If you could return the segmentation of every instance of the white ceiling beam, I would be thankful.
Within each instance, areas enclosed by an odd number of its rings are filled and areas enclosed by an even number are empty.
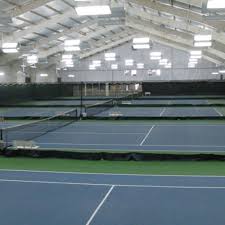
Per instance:
[[[12,35],[6,36],[4,36],[4,39],[7,39],[7,41],[16,41],[18,42],[22,40],[23,38],[24,37],[31,34],[31,33],[40,32],[43,28],[50,27],[50,28],[56,24],[66,20],[71,17],[76,17],[76,13],[75,9],[69,9],[69,10],[62,14],[58,14],[54,16],[53,16],[48,20],[43,20],[39,23],[37,25],[33,25],[28,28],[28,29],[16,32],[13,32]],[[1,45],[1,41],[0,43]]]
[[[91,56],[102,52],[115,47],[120,45],[133,39],[136,35],[137,34],[132,34],[134,35],[129,35],[123,38],[121,38],[118,40],[108,44],[106,44],[98,48],[96,48],[86,53],[81,54],[80,57],[81,59],[86,58]]]
[[[209,21],[204,18],[202,14],[186,9],[178,7],[171,5],[165,4],[158,1],[152,0],[129,0],[129,3],[132,3],[144,6],[145,7],[149,8],[162,12],[168,13],[173,15],[178,16],[186,20],[190,20],[198,22],[202,24],[220,29],[223,31],[225,30],[224,23],[220,21],[221,22],[213,21]]]
[[[199,33],[204,32],[206,31],[203,25],[202,27],[201,27],[193,25],[187,21],[179,21],[175,19],[171,19],[167,17],[159,16],[154,15],[140,9],[142,8],[138,7],[131,7],[128,3],[127,8],[127,12],[132,15],[135,16],[139,16],[146,19],[160,23],[179,29],[187,30],[188,32],[195,33]],[[213,40],[215,40],[224,44],[225,44],[225,34],[214,30],[211,31]]]
[[[29,12],[48,3],[54,1],[52,0],[32,0],[28,2],[27,3],[22,5],[23,6],[17,6],[8,12],[11,16],[12,17],[16,17],[21,15],[27,12]]]
[[[193,35],[193,41],[194,39],[194,34],[197,34],[205,31],[204,29],[187,23],[186,24],[180,21],[172,20],[166,17],[152,15],[142,11],[140,14],[140,8],[139,10],[134,8],[128,7],[128,11],[129,15],[141,17],[141,18],[171,27],[175,29],[186,31],[192,35]],[[213,38],[214,41],[215,39],[218,43],[219,42],[223,44],[215,43],[213,44],[212,48],[209,48],[211,52],[218,56],[218,57],[225,58],[225,36],[224,34],[220,34],[216,32],[212,32]]]
[[[90,20],[85,23],[78,25],[75,27],[66,29],[61,33],[54,34],[47,38],[42,38],[38,40],[38,41],[34,43],[33,48],[41,51],[41,48],[46,45],[47,45],[51,42],[58,39],[59,38],[63,36],[69,35],[72,33],[77,33],[77,36],[83,36],[78,32],[85,27],[87,27],[97,23],[97,20],[93,19],[94,20]],[[11,54],[6,54],[1,56],[1,63],[4,64],[11,62],[9,61],[13,61],[19,58],[19,54],[15,54],[9,55]]]
[[[95,19],[91,19],[93,20],[88,20],[87,22],[83,23],[71,28],[65,28],[63,32],[55,34],[53,34],[49,37],[47,38],[43,38],[39,40],[35,43],[37,46],[37,48],[40,48],[42,46],[47,45],[51,42],[53,41],[57,41],[57,39],[61,38],[61,37],[73,34],[77,34],[77,36],[83,36],[78,32],[82,29],[86,27],[93,26],[91,25],[97,24],[97,20]]]
[[[132,18],[131,17],[126,21],[127,26],[133,27],[133,28],[138,30],[147,32],[151,35],[150,36],[152,35],[150,34],[162,37],[165,37],[170,40],[175,40],[175,42],[179,44],[188,46],[193,49],[194,49],[193,45],[193,41],[190,37],[189,39],[187,34],[185,38],[185,36],[183,33],[173,30],[171,31],[165,28],[162,28],[156,25],[150,24],[149,22],[138,19]],[[221,64],[225,62],[224,58],[221,58],[216,55],[215,55],[208,49],[203,52],[208,53],[209,53],[212,58],[212,55],[214,59],[215,59]]]
[[[83,36],[80,34],[81,43],[82,42],[87,41],[93,38],[110,31],[114,29],[112,28],[118,27],[117,25],[114,25],[110,26],[106,27],[108,28],[103,27],[103,28],[97,30],[97,31],[89,33],[87,36]],[[56,54],[60,52],[64,52],[64,50],[63,45],[58,45],[60,46],[56,46],[47,50],[43,50],[39,52],[39,57],[41,58],[45,58],[52,55]]]
[[[152,35],[151,33],[151,40],[163,45],[167,46],[180,50],[185,51],[189,53],[193,49],[188,46],[184,45],[185,44],[178,43],[172,40],[165,38],[164,38],[160,36]],[[221,62],[217,60],[206,55],[203,55],[203,58],[213,63],[217,64],[221,64]]]
[[[101,40],[95,41],[92,42],[92,47],[90,50],[86,50],[85,53],[80,52],[80,54],[78,55],[80,59],[84,57],[86,57],[85,58],[95,54],[99,53],[98,51],[102,51],[100,50],[102,46],[110,46],[109,49],[113,47],[111,47],[113,44],[114,48],[115,46],[123,44],[123,43],[132,39],[138,31],[137,31],[132,28],[128,28],[128,26],[125,30],[121,30],[121,31],[112,36],[109,36]],[[54,64],[58,64],[61,59],[62,58],[57,56],[55,57],[49,57],[48,64],[46,67],[50,67]],[[128,40],[127,39],[128,36],[132,36],[132,38]],[[117,42],[120,40],[127,40],[123,42]],[[116,43],[114,46],[114,42]],[[107,42],[110,41],[110,43]],[[96,52],[97,50],[97,53],[94,52]],[[107,50],[106,48],[105,50]],[[89,56],[86,56],[87,55]]]

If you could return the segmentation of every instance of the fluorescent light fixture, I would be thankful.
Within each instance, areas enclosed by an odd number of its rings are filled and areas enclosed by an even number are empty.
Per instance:
[[[161,57],[162,53],[160,52],[151,52],[150,55],[152,57]]]
[[[137,74],[137,70],[131,70],[131,76],[136,76]]]
[[[129,59],[125,60],[125,65],[128,66],[133,66],[133,64],[134,60],[132,59]]]
[[[212,9],[216,9],[225,8],[225,1],[223,0],[208,0],[207,8]]]
[[[217,72],[213,72],[210,74],[215,75],[219,75],[219,73]]]
[[[48,74],[40,74],[40,77],[48,77]]]
[[[191,51],[190,54],[193,55],[202,55],[202,51]]]
[[[116,57],[116,53],[105,53],[105,58],[115,58]]]
[[[62,62],[66,65],[73,65],[74,64],[72,60],[67,60],[63,61],[62,59],[61,63]]]
[[[211,47],[212,46],[212,42],[210,41],[208,42],[194,42],[194,46],[197,47]]]
[[[188,60],[193,59],[201,59],[203,57],[200,55],[194,55],[190,56],[190,59]]]
[[[198,61],[190,61],[189,59],[189,64],[198,64]]]
[[[212,35],[195,35],[194,38],[194,40],[198,42],[207,41],[211,41],[212,39]]]
[[[96,69],[95,65],[89,65],[89,70],[95,70]]]
[[[160,67],[161,66],[163,66],[167,65],[167,63],[161,62],[159,62]]]
[[[159,60],[159,65],[167,65],[168,61],[168,59],[163,59]]]
[[[190,57],[189,62],[196,62],[197,64],[198,60],[197,58],[191,58]]]
[[[67,76],[70,78],[74,78],[76,76],[71,74]]]
[[[62,55],[62,57],[63,60],[72,59],[73,57],[73,55],[71,54],[66,54]]]
[[[135,85],[135,90],[138,90],[140,85],[141,84],[135,84],[134,87]]]
[[[161,63],[167,63],[168,61],[168,59],[162,59],[158,61]]]
[[[72,51],[80,51],[80,47],[78,46],[66,46],[65,45],[64,50],[69,52]]]
[[[76,7],[75,9],[78,15],[80,16],[101,15],[107,15],[111,14],[111,10],[109,6],[107,5],[98,5],[94,6],[86,6]]]
[[[159,69],[158,68],[155,72],[157,76],[160,76],[161,74],[161,70]]]
[[[219,73],[224,74],[225,72],[225,70],[220,70]]]
[[[144,44],[149,43],[150,39],[151,38],[145,37],[141,37],[143,38],[134,38],[133,40],[133,44]]]
[[[101,64],[101,60],[93,60],[93,62],[92,60],[93,64]]]
[[[111,57],[113,58],[105,58],[106,61],[115,61],[117,59],[115,58]]]
[[[152,60],[160,60],[161,58],[161,56],[153,56],[149,58]]]
[[[97,67],[101,66],[101,60],[93,60],[92,63],[94,65]]]
[[[69,65],[74,66],[74,64],[72,60],[67,60],[69,61],[64,61],[65,65],[68,66]]]
[[[31,55],[27,56],[27,63],[30,64],[36,64],[38,62],[38,58],[37,55]]]
[[[5,53],[17,53],[19,51],[17,49],[13,49],[7,48],[9,49],[3,49],[1,50]]]
[[[188,68],[195,68],[196,64],[192,63],[188,63]]]
[[[18,44],[19,43],[3,43],[2,46],[2,48],[9,48],[13,49],[17,48]]]
[[[80,40],[65,40],[64,45],[65,46],[76,46],[80,45]]]
[[[118,69],[118,64],[112,64],[111,67],[112,70]]]
[[[73,64],[73,61],[69,60],[70,61],[65,61],[63,62],[67,65],[69,65]]]
[[[6,74],[4,72],[0,72],[0,76],[4,76]]]
[[[144,63],[137,63],[137,68],[139,69],[143,69],[144,67]]]
[[[149,49],[150,47],[150,45],[148,44],[134,44],[133,47],[135,49]]]
[[[169,63],[165,65],[165,68],[171,68],[172,67],[172,63]]]

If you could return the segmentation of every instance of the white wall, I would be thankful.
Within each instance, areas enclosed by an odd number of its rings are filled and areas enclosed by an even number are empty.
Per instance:
[[[115,52],[119,57],[117,58],[117,62],[108,62],[104,61],[104,52],[88,58],[76,64],[75,68],[71,69],[67,71],[61,71],[62,80],[66,82],[74,81],[78,82],[82,81],[87,82],[94,82],[101,81],[99,82],[132,81],[158,81],[183,80],[203,80],[218,79],[221,77],[217,75],[211,75],[212,72],[217,71],[216,65],[208,61],[203,59],[199,60],[199,63],[195,69],[188,69],[189,53],[158,44],[153,43],[153,48],[150,50],[138,50],[134,51],[131,47],[131,42],[107,52]],[[159,51],[163,53],[163,58],[167,58],[173,65],[173,69],[165,69],[158,65],[158,61],[154,61],[150,60],[149,55],[150,51]],[[124,75],[124,71],[127,70],[136,69],[136,63],[145,63],[145,70],[137,70],[137,76],[133,77],[129,75]],[[93,71],[89,71],[88,67],[92,62],[92,60],[102,60],[102,66],[97,70]],[[161,69],[161,76],[148,76],[148,69]],[[125,59],[134,59],[134,67],[125,67],[124,62]],[[116,63],[120,66],[117,71],[111,71],[111,63]],[[74,74],[76,78],[69,78],[68,75],[70,74]]]
[[[2,76],[0,76],[0,83],[13,83],[17,82],[17,76],[14,69],[11,65],[7,66],[0,66],[0,72],[2,72],[5,74]]]
[[[189,53],[171,48],[154,42],[152,50],[142,50],[134,51],[131,47],[132,43],[127,43],[123,45],[108,51],[109,52],[114,52],[118,55],[117,62],[104,62],[104,52],[80,61],[81,62],[75,62],[75,67],[66,71],[63,70],[59,71],[62,81],[69,82],[113,82],[120,81],[118,82],[127,81],[154,81],[187,80],[202,80],[219,79],[220,75],[211,75],[212,72],[217,71],[216,65],[203,59],[200,60],[196,69],[189,69],[187,68]],[[31,76],[31,81],[35,83],[53,83],[57,82],[57,75],[55,67],[44,69],[42,65],[38,65],[38,69],[26,68],[26,74]],[[13,63],[6,67],[0,67],[0,71],[6,72],[4,77],[0,77],[0,83],[10,83],[14,82],[23,83],[25,82],[25,76],[21,73],[17,72],[22,70],[22,69],[19,63]],[[158,61],[151,61],[149,58],[149,51],[158,51],[162,52],[164,58],[166,58],[173,63],[173,69],[164,69],[158,65]],[[124,75],[124,71],[127,70],[136,69],[136,63],[145,63],[145,70],[137,70],[137,76]],[[102,60],[102,64],[101,68],[95,71],[90,71],[88,68],[92,60]],[[161,76],[150,76],[147,74],[148,69],[161,69]],[[124,60],[129,58],[134,59],[135,63],[134,67],[125,67]],[[111,71],[111,63],[118,63],[119,67],[118,71]],[[40,77],[40,73],[47,73],[49,77]],[[69,73],[76,76],[73,78],[68,78]]]

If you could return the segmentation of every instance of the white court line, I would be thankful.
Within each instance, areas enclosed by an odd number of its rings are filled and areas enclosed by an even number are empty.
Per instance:
[[[212,147],[221,148],[225,148],[225,146],[224,145],[220,146],[214,145],[160,145],[154,144],[156,145],[142,145],[145,146],[150,146],[155,147],[153,146],[158,147],[202,147],[203,148],[207,147],[211,147],[214,148]]]
[[[225,186],[186,186],[180,185],[182,186],[176,185],[147,185],[129,184],[119,184],[101,183],[90,183],[72,182],[65,182],[49,181],[31,180],[16,180],[4,179],[0,179],[0,182],[17,183],[23,183],[42,184],[54,184],[63,185],[67,185],[90,186],[102,186],[114,188],[114,187],[118,187],[137,188],[155,188],[174,189],[225,189]]]
[[[225,176],[221,176],[205,175],[163,175],[145,174],[125,174],[107,173],[101,173],[75,172],[57,171],[36,170],[22,170],[4,169],[0,169],[0,172],[18,172],[35,173],[41,173],[58,174],[62,174],[87,175],[95,175],[112,176],[124,176],[147,177],[177,177],[194,178],[225,178]]]
[[[107,193],[98,206],[91,216],[87,223],[86,224],[86,225],[90,225],[90,224],[100,209],[104,203],[107,199],[110,194],[111,193],[115,186],[114,185],[112,186],[111,187]]]
[[[148,132],[140,144],[141,147],[145,141],[148,137],[156,125],[153,125]]]
[[[60,142],[62,143],[57,143],[51,142],[45,143],[37,142],[37,144],[50,145],[65,145],[80,146],[129,146],[127,147],[131,146],[135,146],[136,147],[140,145],[132,144],[101,144],[103,143],[95,144],[90,144],[92,143],[86,144],[80,144],[68,143],[64,143]]]
[[[61,134],[86,134],[99,135],[97,134],[102,135],[118,135],[116,134],[120,135],[124,134],[125,135],[132,135],[141,134],[145,134],[144,132],[140,133],[131,133],[133,132],[127,133],[129,132],[121,133],[116,133],[110,132],[112,133],[108,132],[110,133],[104,132],[105,133],[101,132],[65,132],[51,131],[51,133],[58,134],[56,133]],[[35,132],[25,131],[22,133],[28,133],[39,134],[44,132],[39,131],[41,132]],[[21,131],[11,131],[14,133],[21,133]]]
[[[217,115],[218,113],[221,117],[224,116],[219,110],[216,109],[218,108],[213,107],[213,109],[216,111]]]
[[[102,143],[96,144],[90,144],[92,143],[87,144],[83,144],[65,143],[56,143],[52,142],[44,143],[39,143],[38,141],[38,144],[49,145],[64,145],[81,146],[125,146],[129,147],[130,146],[135,147],[139,147],[141,146],[146,147],[150,146],[155,147],[188,147],[200,147],[204,148],[207,147],[214,148],[212,147],[221,148],[225,148],[225,145],[218,146],[216,145],[156,145],[158,144],[151,145],[143,144],[146,139],[149,135],[154,127],[146,135],[142,142],[143,142],[142,145],[130,144],[100,144]],[[171,151],[170,149],[169,151]]]
[[[165,112],[166,111],[166,107],[165,107],[160,114],[160,117],[162,117],[162,116]]]

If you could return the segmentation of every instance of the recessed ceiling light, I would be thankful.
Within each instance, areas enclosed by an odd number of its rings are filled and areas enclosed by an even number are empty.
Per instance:
[[[207,8],[212,9],[214,9],[225,8],[225,1],[223,0],[208,0]]]
[[[194,38],[194,40],[198,42],[199,41],[211,41],[212,39],[212,35],[195,35]]]
[[[78,15],[80,16],[97,15],[107,15],[111,14],[111,10],[109,6],[107,5],[99,5],[95,6],[86,6],[76,7],[75,9]]]
[[[133,44],[142,44],[149,43],[150,39],[149,37],[144,37],[140,38],[134,38],[133,40]]]

